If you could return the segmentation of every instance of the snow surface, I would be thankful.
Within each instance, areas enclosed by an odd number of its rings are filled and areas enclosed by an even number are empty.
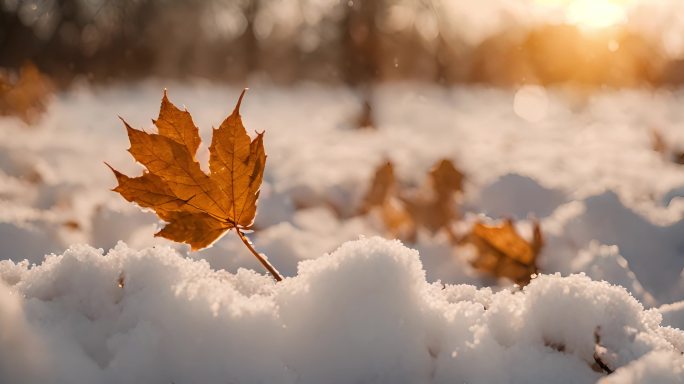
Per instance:
[[[466,285],[428,284],[418,253],[397,242],[374,237],[345,243],[335,252],[300,264],[297,275],[276,285],[267,277],[242,268],[235,274],[211,269],[208,262],[183,258],[167,246],[136,251],[121,243],[104,255],[102,251],[86,246],[74,246],[61,255],[48,257],[41,265],[30,267],[28,263],[0,262],[0,335],[0,382],[107,383],[136,382],[155,383],[251,383],[371,383],[467,382],[472,383],[589,383],[602,379],[606,375],[593,369],[595,354],[611,369],[620,368],[611,382],[683,382],[684,372],[680,349],[684,346],[684,332],[659,326],[662,317],[656,309],[647,310],[623,288],[580,276],[541,275],[521,291],[517,289],[497,291]]]
[[[514,114],[514,91],[474,88],[444,89],[413,85],[396,85],[377,88],[373,104],[377,131],[354,131],[351,126],[361,106],[358,96],[348,90],[305,86],[290,89],[252,88],[241,110],[249,130],[266,130],[265,142],[269,156],[253,241],[289,276],[295,273],[298,261],[319,256],[360,235],[385,234],[376,221],[354,215],[375,168],[386,159],[392,160],[403,183],[419,185],[434,162],[444,157],[452,159],[467,177],[462,209],[472,221],[478,213],[494,218],[515,217],[524,231],[530,214],[541,219],[547,242],[541,261],[545,271],[567,273],[583,271],[619,284],[641,285],[656,305],[684,300],[683,266],[684,170],[651,148],[653,130],[660,132],[672,151],[684,150],[684,111],[680,107],[684,94],[678,91],[629,91],[589,94],[563,89],[550,90],[544,119],[532,123]],[[141,171],[126,152],[127,138],[117,115],[125,117],[133,126],[148,129],[157,113],[161,89],[167,86],[171,100],[190,109],[206,143],[210,138],[210,127],[218,124],[233,106],[239,90],[199,83],[194,85],[150,82],[137,85],[78,89],[58,96],[40,125],[28,128],[13,118],[0,118],[0,258],[40,262],[45,253],[61,252],[72,243],[88,243],[108,250],[121,240],[136,248],[169,242],[151,237],[158,225],[155,215],[141,211],[110,191],[115,181],[103,162],[134,175]],[[441,237],[423,234],[416,245],[422,252],[429,279],[480,284],[478,275],[470,271],[463,251],[454,253]],[[212,249],[192,255],[209,260],[214,268],[260,267],[231,233]],[[617,256],[586,255],[592,242],[617,246]],[[206,162],[208,148],[203,144],[198,157]],[[574,259],[585,254],[582,266]],[[607,277],[621,275],[617,281]]]
[[[684,311],[684,168],[670,160],[673,153],[684,150],[684,92],[676,90],[600,91],[592,94],[570,89],[544,89],[547,104],[532,118],[514,108],[516,91],[470,87],[448,89],[410,84],[377,87],[372,104],[377,130],[352,129],[363,102],[350,90],[305,85],[292,88],[251,87],[241,110],[248,131],[266,130],[265,143],[269,158],[252,241],[289,279],[275,286],[268,277],[240,268],[262,269],[234,234],[229,233],[210,249],[189,253],[187,248],[152,236],[160,225],[153,213],[141,211],[110,190],[116,182],[103,161],[133,176],[141,171],[126,151],[128,140],[117,114],[137,128],[151,129],[164,86],[173,102],[188,106],[206,144],[211,131],[233,107],[240,90],[203,83],[182,84],[153,82],[96,88],[85,86],[57,95],[40,124],[30,128],[14,118],[0,118],[0,260],[0,333],[0,382],[34,381],[99,382],[553,382],[682,382]],[[459,210],[465,215],[458,232],[477,219],[516,218],[519,231],[530,236],[532,216],[539,218],[546,241],[539,262],[543,275],[521,292],[510,281],[488,278],[470,268],[471,248],[451,246],[447,234],[420,232],[411,252],[397,243],[376,239],[345,242],[386,233],[375,218],[355,215],[376,166],[390,158],[402,183],[419,186],[432,165],[446,156],[467,175]],[[607,376],[591,369],[594,351],[617,373]],[[654,129],[668,145],[665,155],[652,150]],[[208,151],[204,143],[199,152],[200,162],[206,162]]]

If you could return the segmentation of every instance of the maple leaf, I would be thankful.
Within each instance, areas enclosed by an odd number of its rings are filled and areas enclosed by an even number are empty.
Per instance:
[[[532,275],[538,272],[536,264],[539,253],[543,245],[543,239],[539,223],[534,221],[533,240],[529,242],[522,238],[516,230],[511,220],[505,220],[498,226],[489,226],[477,221],[471,231],[461,242],[474,245],[477,250],[477,258],[471,262],[475,268],[489,273],[497,277],[506,277],[521,285],[528,284]]]
[[[52,83],[45,75],[41,74],[37,67],[29,63],[25,63],[20,70],[19,75],[16,79],[12,79],[7,73],[0,73],[0,115],[14,115],[18,117],[28,124],[32,124],[36,122],[42,113],[46,110],[48,100],[52,93],[54,87]]]
[[[393,193],[396,187],[396,182],[393,165],[389,160],[376,169],[371,185],[364,199],[360,212],[362,214],[368,213],[373,207],[382,206],[384,202],[388,200]]]
[[[360,210],[360,214],[366,214],[374,210],[379,210],[386,229],[395,236],[399,236],[408,241],[415,241],[418,227],[423,227],[434,233],[443,228],[453,239],[454,235],[451,230],[451,223],[459,217],[454,207],[454,195],[462,190],[463,175],[456,168],[450,160],[445,159],[438,162],[429,173],[428,184],[418,193],[409,194],[400,190],[397,186],[392,164],[388,162],[378,168]]]
[[[430,172],[430,178],[432,185],[432,187],[437,196],[437,200],[444,200],[450,198],[454,193],[461,192],[463,187],[463,182],[464,176],[455,166],[451,160],[447,159],[442,159]]]
[[[242,241],[267,269],[280,281],[279,275],[251,246],[240,230],[250,228],[256,215],[257,201],[265,167],[266,158],[262,131],[252,141],[244,128],[239,111],[246,90],[241,94],[234,110],[213,133],[210,146],[209,175],[202,170],[195,156],[201,140],[190,113],[179,109],[169,101],[165,90],[161,104],[159,117],[153,121],[159,132],[155,134],[134,129],[123,119],[131,145],[128,151],[147,170],[139,177],[128,177],[110,166],[119,184],[113,189],[126,199],[142,207],[151,209],[168,224],[154,235],[189,244],[194,251],[211,245],[229,230],[235,228]]]
[[[462,190],[463,175],[456,168],[451,161],[447,159],[443,159],[436,164],[429,173],[428,186],[424,187],[421,193],[400,197],[407,210],[416,223],[434,233],[443,228],[453,237],[450,225],[454,220],[458,218],[458,214],[454,206],[454,195]]]
[[[396,196],[397,185],[394,173],[394,168],[391,162],[387,161],[376,170],[375,174],[360,210],[360,214],[375,214],[379,216],[385,227],[393,236],[405,238],[415,231],[415,224],[404,208],[401,202]]]

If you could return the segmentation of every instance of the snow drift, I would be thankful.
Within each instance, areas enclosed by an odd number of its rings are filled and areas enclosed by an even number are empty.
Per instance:
[[[236,274],[212,269],[206,261],[183,258],[172,248],[158,247],[137,251],[121,243],[107,253],[85,245],[73,246],[62,255],[49,255],[39,266],[0,260],[0,382],[103,383],[345,383],[358,382],[417,383],[436,382],[501,383],[684,382],[684,332],[660,325],[662,316],[657,309],[647,310],[623,288],[581,276],[540,275],[522,290],[500,290],[428,282],[418,253],[395,241],[364,237],[344,244],[331,254],[299,263],[298,274],[276,285],[268,277],[241,268]],[[615,373],[610,375],[598,366],[599,361]]]

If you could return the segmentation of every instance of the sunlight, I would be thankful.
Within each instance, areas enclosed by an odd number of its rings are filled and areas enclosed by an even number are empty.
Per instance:
[[[536,0],[538,3],[551,6],[556,6],[564,8],[565,18],[566,22],[583,28],[592,29],[601,29],[621,24],[627,20],[627,5],[633,1],[630,0]]]
[[[568,6],[566,16],[568,22],[582,27],[593,28],[604,28],[623,23],[626,19],[626,9],[623,2],[604,0],[581,0],[574,1]]]

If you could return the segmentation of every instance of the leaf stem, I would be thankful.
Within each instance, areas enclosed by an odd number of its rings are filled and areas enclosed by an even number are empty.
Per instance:
[[[268,260],[258,253],[253,247],[249,239],[243,234],[239,228],[235,227],[237,235],[239,236],[241,240],[262,265],[273,277],[277,282],[284,280],[277,270],[270,264]]]

